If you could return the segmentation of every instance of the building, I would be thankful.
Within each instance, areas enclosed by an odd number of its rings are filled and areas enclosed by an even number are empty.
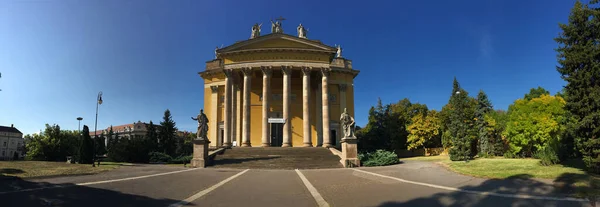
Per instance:
[[[360,71],[352,68],[352,61],[341,56],[341,46],[332,47],[317,40],[307,38],[306,31],[302,25],[298,26],[296,36],[285,34],[281,26],[281,21],[272,24],[272,33],[260,36],[260,25],[254,25],[250,39],[238,42],[215,50],[215,59],[206,62],[205,70],[198,73],[204,79],[204,112],[209,120],[208,138],[211,146],[230,146],[238,142],[240,146],[285,147],[321,146],[326,147],[339,146],[342,131],[338,119],[345,108],[351,116],[354,116],[354,88],[353,81]]]
[[[24,146],[24,142],[23,133],[16,128],[12,124],[10,127],[4,126],[0,126],[0,159],[5,160],[12,160],[15,156],[15,152],[19,160],[24,157],[24,152],[23,150]]]
[[[113,134],[118,135],[119,138],[141,138],[145,136],[147,132],[147,128],[150,124],[139,121],[137,122],[132,123],[134,124],[129,124],[113,126],[109,127],[105,129],[99,130],[95,132],[94,131],[90,131],[89,135],[93,138],[95,134],[100,137],[102,134],[106,137],[107,136],[109,132],[111,127],[112,127],[113,131]],[[105,139],[105,144],[107,147],[108,143],[108,139]],[[153,124],[157,128],[161,126]]]

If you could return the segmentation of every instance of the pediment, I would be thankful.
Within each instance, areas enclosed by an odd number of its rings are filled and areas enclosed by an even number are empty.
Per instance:
[[[227,47],[217,50],[218,53],[226,53],[238,51],[256,50],[265,49],[293,49],[321,51],[331,53],[335,53],[336,49],[327,45],[321,43],[317,41],[301,38],[295,37],[290,35],[282,34],[270,34],[264,36],[236,43]]]

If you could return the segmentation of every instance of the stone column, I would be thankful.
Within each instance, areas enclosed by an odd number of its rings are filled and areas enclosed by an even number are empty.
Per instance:
[[[270,147],[270,133],[269,129],[270,129],[268,121],[269,112],[270,108],[269,103],[271,94],[270,89],[270,83],[272,72],[272,68],[270,67],[261,67],[261,69],[263,73],[263,79],[262,102],[262,146],[265,147]]]
[[[241,92],[243,82],[242,81],[238,72],[238,83],[236,93],[233,95],[236,96],[237,101],[236,102],[235,115],[237,119],[235,123],[235,128],[236,136],[234,136],[234,139],[237,140],[238,146],[241,146],[243,142],[242,137],[242,130],[241,132],[242,126],[242,116],[241,112],[242,108],[242,90]]]
[[[236,112],[237,104],[237,99],[238,85],[234,82],[236,81],[232,81],[232,87],[231,92],[232,90],[231,99],[231,125],[230,123],[231,128],[230,130],[231,138],[230,138],[232,145],[235,140],[237,144],[239,147],[239,141],[237,141],[237,129],[236,131],[237,125],[237,110]]]
[[[231,71],[230,69],[226,69],[224,70],[225,76],[225,88],[224,103],[225,101],[224,108],[224,115],[223,119],[224,123],[224,134],[223,139],[224,141],[223,146],[229,148],[231,147],[231,117],[232,113],[231,108],[232,99],[231,101],[232,87],[232,82]]]
[[[321,146],[323,145],[323,138],[322,111],[322,86],[319,82],[317,89],[316,88],[315,103],[316,108],[315,112],[316,128],[317,142],[316,146],[320,147]]]
[[[215,86],[210,86],[211,90],[211,107],[210,112],[211,116],[210,116],[212,120],[209,120],[210,125],[209,129],[213,130],[209,130],[210,134],[209,139],[211,138],[215,141],[214,146],[218,146],[223,143],[218,141],[218,135],[218,105],[219,98],[218,93],[218,86],[214,85]]]
[[[245,147],[251,147],[250,130],[250,121],[251,123],[250,117],[251,119],[250,112],[251,112],[250,107],[251,102],[250,101],[251,86],[252,68],[245,68],[241,70],[244,74],[243,99],[243,109],[242,116],[243,114],[242,127],[242,137],[243,141],[242,146]]]
[[[330,69],[328,68],[322,68],[321,71],[322,76],[322,80],[321,84],[322,86],[322,110],[323,138],[323,147],[324,147],[328,148],[333,146],[332,145],[330,137],[330,130],[329,109],[329,104],[328,99],[329,101],[328,84],[328,77],[330,73]]]
[[[310,99],[310,81],[311,69],[313,69],[308,67],[304,67],[302,68],[303,76],[303,146],[306,147],[312,147],[311,125],[310,124],[310,103],[309,105]]]
[[[291,147],[292,142],[291,141],[291,130],[290,107],[290,101],[291,79],[291,74],[292,72],[291,67],[287,66],[282,66],[283,80],[283,118],[285,122],[283,126],[283,140],[282,147]]]

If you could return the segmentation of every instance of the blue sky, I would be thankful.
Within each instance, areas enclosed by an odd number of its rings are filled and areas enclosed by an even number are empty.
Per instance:
[[[197,124],[188,117],[196,115],[203,104],[203,81],[197,74],[213,56],[215,46],[226,45],[249,38],[251,26],[256,22],[268,24],[270,18],[281,16],[286,18],[283,24],[286,33],[295,35],[295,28],[300,22],[309,30],[308,37],[330,45],[341,44],[344,49],[344,56],[353,60],[353,66],[362,71],[355,79],[355,101],[356,119],[359,125],[366,124],[369,108],[376,103],[379,96],[385,104],[407,97],[412,101],[426,104],[433,109],[441,109],[450,96],[453,77],[457,77],[462,86],[474,96],[481,88],[487,93],[496,108],[505,109],[516,99],[521,97],[532,87],[542,86],[554,94],[565,84],[556,71],[556,44],[553,40],[559,33],[558,23],[567,21],[574,0],[501,1],[481,0],[449,1],[227,1],[148,1],[144,0],[70,1],[20,1],[0,0],[0,103],[0,126],[13,124],[25,133],[33,133],[43,129],[45,123],[58,124],[64,129],[77,129],[77,116],[84,117],[83,124],[93,127],[97,92],[104,91],[104,104],[100,106],[98,128],[141,121],[160,121],[165,109],[170,109],[180,130],[194,130]],[[263,28],[263,34],[271,31]]]

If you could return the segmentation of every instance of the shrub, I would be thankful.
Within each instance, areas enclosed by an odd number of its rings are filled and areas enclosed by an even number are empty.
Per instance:
[[[148,160],[152,163],[167,163],[171,161],[172,159],[172,157],[167,154],[159,152],[150,152],[149,155],[150,159]]]
[[[377,151],[370,153],[363,153],[359,154],[358,158],[359,158],[363,166],[382,166],[395,164],[399,163],[399,160],[397,155],[393,152],[382,150],[377,150]]]
[[[190,163],[192,158],[192,155],[188,155],[186,156],[180,156],[171,160],[169,163],[174,164],[179,164]]]
[[[557,153],[552,147],[546,146],[548,147],[544,147],[533,154],[533,157],[539,159],[540,159],[540,164],[546,166],[547,166],[559,163],[560,161]]]

